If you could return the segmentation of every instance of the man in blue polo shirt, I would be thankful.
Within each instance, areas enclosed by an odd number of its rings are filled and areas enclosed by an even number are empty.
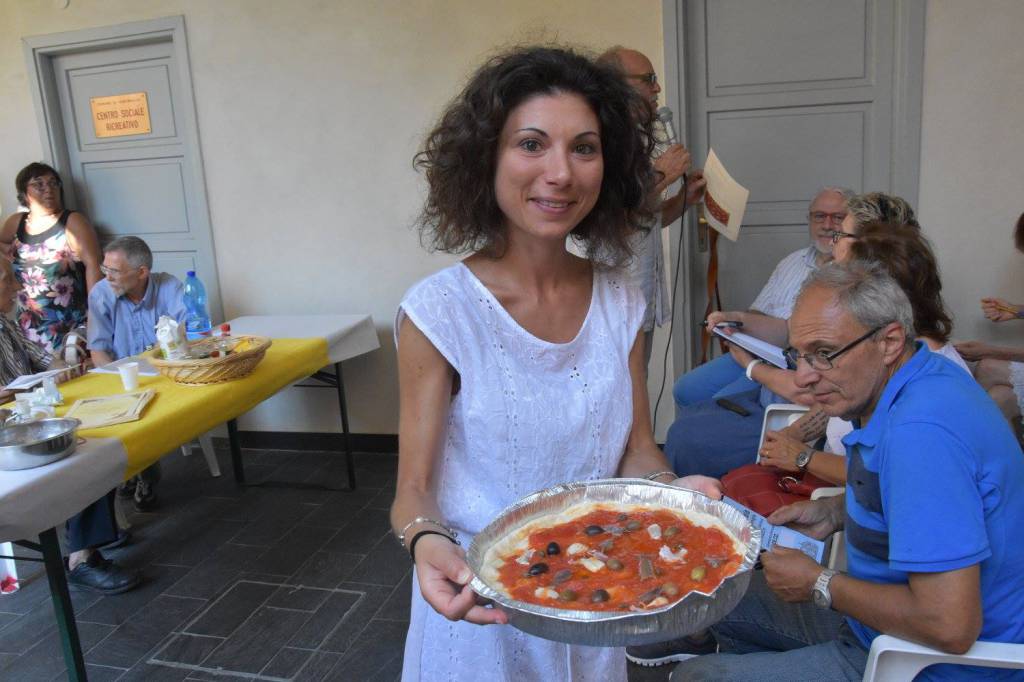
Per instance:
[[[171,274],[151,271],[153,259],[151,250],[141,238],[125,235],[106,244],[101,270],[105,277],[92,288],[89,295],[88,328],[88,345],[95,365],[101,366],[121,358],[139,354],[156,344],[155,325],[163,314],[184,323],[183,284]],[[159,461],[122,486],[121,493],[133,496],[136,510],[148,511],[156,505],[155,485],[159,478]]]
[[[712,629],[721,653],[701,656],[681,663],[674,672],[675,679],[697,680],[798,679],[861,680],[872,639],[883,632],[953,653],[964,653],[977,639],[1024,643],[1024,547],[1014,530],[1024,516],[1024,455],[1000,412],[979,385],[947,359],[912,340],[913,318],[909,301],[894,280],[875,265],[856,263],[826,266],[808,277],[789,322],[791,348],[786,351],[797,366],[797,384],[807,389],[826,414],[852,420],[858,427],[844,439],[849,458],[846,495],[783,507],[769,518],[820,538],[845,527],[848,570],[843,574],[825,569],[798,551],[776,548],[762,555],[764,570],[754,574],[749,592],[733,612]],[[939,664],[925,669],[917,680],[1024,679],[1024,672]]]

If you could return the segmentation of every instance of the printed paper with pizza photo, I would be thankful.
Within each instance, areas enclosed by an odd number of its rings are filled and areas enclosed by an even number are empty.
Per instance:
[[[733,179],[712,148],[704,165],[704,177],[707,183],[704,199],[705,210],[704,212],[708,225],[733,242],[737,240],[749,195],[749,191]]]

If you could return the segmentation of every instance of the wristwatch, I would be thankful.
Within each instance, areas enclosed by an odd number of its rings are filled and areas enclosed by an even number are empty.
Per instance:
[[[805,471],[814,453],[813,448],[807,447],[798,454],[795,460],[795,464],[800,471]]]
[[[829,588],[830,583],[837,571],[830,569],[823,569],[816,580],[812,592],[812,600],[815,605],[826,610],[832,607],[832,599]]]

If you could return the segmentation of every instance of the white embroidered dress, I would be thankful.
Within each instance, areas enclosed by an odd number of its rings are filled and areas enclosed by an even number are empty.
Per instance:
[[[575,339],[562,345],[539,339],[520,327],[471,271],[460,262],[412,286],[400,305],[395,330],[407,315],[461,376],[461,388],[451,403],[447,430],[437,472],[438,504],[445,520],[458,530],[464,546],[506,506],[535,491],[563,482],[614,477],[624,451],[633,418],[628,356],[642,322],[645,304],[642,293],[611,271],[595,269],[590,309]],[[441,681],[626,680],[626,664],[623,649],[572,646],[539,639],[507,626],[481,626],[445,620],[422,599],[414,576],[410,623],[405,650],[403,680]]]

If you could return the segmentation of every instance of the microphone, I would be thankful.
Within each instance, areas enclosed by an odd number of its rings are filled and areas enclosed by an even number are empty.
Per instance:
[[[656,114],[657,117],[662,123],[666,132],[669,144],[677,144],[678,140],[673,123],[673,119],[674,115],[672,110],[667,106],[663,106],[657,109]]]

